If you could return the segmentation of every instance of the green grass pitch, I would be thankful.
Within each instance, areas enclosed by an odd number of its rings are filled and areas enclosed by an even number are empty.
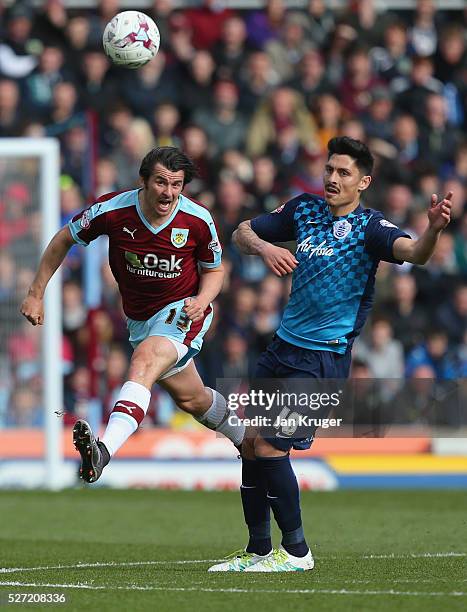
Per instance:
[[[245,545],[245,531],[238,494],[222,492],[122,491],[86,488],[57,493],[39,492],[0,492],[0,569],[0,600],[3,604],[7,593],[66,593],[67,605],[33,605],[35,609],[159,611],[289,611],[386,611],[467,610],[467,493],[460,491],[370,491],[306,492],[301,496],[305,527],[316,561],[315,571],[291,574],[208,574],[206,570],[212,562]],[[21,609],[17,604],[3,609]]]

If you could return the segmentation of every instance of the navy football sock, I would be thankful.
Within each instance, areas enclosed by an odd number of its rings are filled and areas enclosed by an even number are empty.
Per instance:
[[[267,498],[270,504],[279,527],[282,533],[282,545],[293,556],[305,556],[309,550],[304,537],[301,516],[299,489],[297,480],[288,455],[281,457],[256,458],[263,472],[268,492]]]
[[[267,493],[262,472],[256,460],[249,460],[242,457],[242,474],[241,497],[245,519],[249,532],[249,541],[246,551],[261,555],[265,555],[271,551],[272,547],[270,532],[270,507],[267,498]]]

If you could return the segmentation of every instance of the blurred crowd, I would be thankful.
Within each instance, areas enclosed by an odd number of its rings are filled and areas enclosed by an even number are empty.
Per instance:
[[[341,11],[331,11],[324,0],[309,0],[301,10],[288,9],[286,0],[268,0],[260,10],[221,9],[219,1],[205,0],[198,7],[174,10],[171,0],[157,0],[144,11],[153,17],[161,32],[161,48],[155,59],[139,70],[116,69],[103,54],[101,40],[105,25],[120,9],[118,0],[100,0],[94,10],[65,9],[62,0],[45,0],[41,9],[19,0],[7,9],[0,0],[0,137],[58,137],[61,147],[61,215],[63,224],[102,193],[135,187],[141,158],[154,145],[178,145],[196,162],[200,175],[184,191],[210,208],[220,230],[227,276],[197,366],[207,385],[215,386],[217,378],[251,375],[257,357],[273,336],[289,294],[290,279],[271,276],[259,258],[243,256],[231,243],[231,234],[240,222],[272,209],[301,192],[322,193],[322,174],[328,139],[342,134],[367,142],[377,161],[373,181],[363,204],[382,210],[388,219],[416,238],[426,227],[431,194],[454,191],[452,220],[427,266],[381,264],[377,275],[375,308],[354,350],[354,374],[361,378],[455,379],[467,376],[467,200],[467,82],[466,11],[436,10],[434,0],[417,0],[415,11],[376,11],[374,0],[350,0]],[[21,320],[18,309],[38,262],[40,217],[37,189],[38,169],[35,160],[0,162],[0,425],[36,426],[41,424],[40,330]],[[63,358],[60,367],[65,377],[65,411],[84,416],[91,400],[100,400],[105,421],[128,369],[130,353],[120,299],[102,247],[94,266],[103,279],[100,305],[89,308],[83,285],[83,248],[72,248],[63,270]],[[183,417],[156,387],[147,421],[160,425],[183,425]]]

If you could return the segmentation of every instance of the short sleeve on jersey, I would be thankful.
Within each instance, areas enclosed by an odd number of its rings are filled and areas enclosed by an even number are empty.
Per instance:
[[[216,227],[212,218],[211,218],[203,224],[200,238],[196,250],[196,257],[201,267],[211,269],[219,267],[221,263],[222,255],[222,248],[218,236]]]
[[[91,241],[102,235],[107,233],[106,220],[106,215],[101,212],[102,206],[102,202],[96,202],[88,208],[82,211],[76,215],[69,221],[68,226],[75,242],[84,246],[88,246]]]
[[[403,262],[394,258],[393,251],[393,244],[396,239],[402,237],[411,238],[408,234],[400,229],[395,225],[385,219],[381,213],[375,212],[368,222],[365,234],[365,247],[368,253],[380,260],[392,263],[402,264]]]
[[[294,219],[294,214],[300,198],[294,198],[270,213],[263,214],[251,220],[251,229],[262,239],[272,243],[277,242],[285,242],[295,240],[296,234]]]

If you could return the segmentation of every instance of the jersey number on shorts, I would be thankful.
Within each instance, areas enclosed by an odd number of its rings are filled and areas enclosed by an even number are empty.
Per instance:
[[[191,323],[191,321],[188,316],[184,313],[182,313],[175,324],[180,331],[185,332],[189,330]],[[166,324],[171,325],[173,322],[177,313],[177,309],[171,308],[165,322]]]

